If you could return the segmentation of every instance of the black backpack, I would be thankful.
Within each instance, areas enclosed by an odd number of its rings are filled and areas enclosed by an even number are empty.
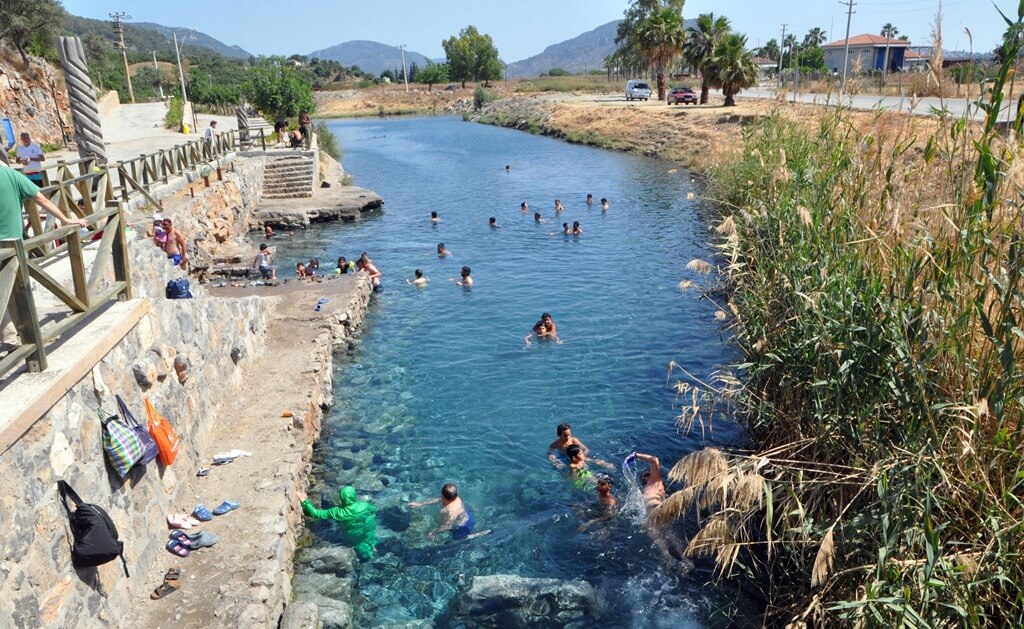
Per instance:
[[[124,544],[119,539],[118,531],[107,513],[98,506],[84,503],[74,490],[63,479],[57,482],[62,503],[68,515],[73,539],[72,552],[72,564],[78,568],[95,567],[112,561],[118,557],[121,558],[126,578],[130,576],[123,553]],[[76,509],[72,512],[67,503],[68,496],[75,503]]]
[[[185,278],[177,278],[179,279],[169,280],[165,288],[165,297],[168,299],[181,299],[192,298],[193,296],[190,290],[189,280]]]

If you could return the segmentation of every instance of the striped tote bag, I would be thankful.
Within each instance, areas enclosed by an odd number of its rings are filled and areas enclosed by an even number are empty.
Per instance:
[[[110,463],[120,478],[124,478],[135,463],[142,459],[146,453],[146,448],[133,429],[125,424],[116,416],[106,417],[102,409],[99,409],[99,416],[103,429],[103,448]]]

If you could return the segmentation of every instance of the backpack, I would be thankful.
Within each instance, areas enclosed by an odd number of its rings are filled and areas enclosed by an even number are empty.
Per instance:
[[[147,464],[158,456],[159,450],[154,440],[145,427],[141,426],[123,401],[120,395],[115,395],[121,417],[121,421],[126,425],[130,427],[144,447],[144,455],[135,463],[141,465]]]
[[[124,423],[116,416],[105,417],[102,407],[99,411],[100,420],[103,427],[103,448],[111,465],[117,473],[119,477],[123,479],[135,463],[139,462],[146,455],[146,447],[132,428]]]
[[[180,443],[176,434],[167,419],[158,412],[148,399],[144,398],[145,406],[148,418],[148,428],[159,450],[158,460],[164,466],[172,465],[176,457]]]
[[[165,288],[165,297],[168,299],[186,299],[194,297],[190,291],[189,279],[185,278],[177,278],[179,279],[169,280]]]
[[[62,479],[57,482],[61,501],[68,516],[73,540],[71,554],[73,566],[77,568],[95,567],[113,561],[117,556],[121,558],[125,576],[130,577],[123,553],[124,545],[119,539],[118,531],[107,513],[98,506],[84,503],[71,486]],[[69,496],[77,507],[72,512],[67,503]]]

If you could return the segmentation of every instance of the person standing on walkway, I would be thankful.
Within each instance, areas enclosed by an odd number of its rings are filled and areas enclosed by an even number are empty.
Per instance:
[[[0,240],[22,240],[24,233],[23,204],[25,200],[32,199],[40,209],[48,213],[64,225],[75,225],[85,228],[88,224],[86,220],[67,216],[39,191],[38,187],[24,175],[8,167],[0,167]],[[7,352],[12,348],[7,345],[15,340],[13,332],[8,329],[10,320],[8,312],[4,312],[0,333]]]
[[[217,122],[216,120],[212,120],[204,133],[204,139],[208,145],[212,145],[215,139],[218,132],[216,128]]]
[[[23,174],[37,186],[43,186],[42,173],[42,163],[45,159],[45,155],[38,143],[32,141],[30,134],[27,131],[20,134],[21,144],[16,148],[17,162],[24,165]]]

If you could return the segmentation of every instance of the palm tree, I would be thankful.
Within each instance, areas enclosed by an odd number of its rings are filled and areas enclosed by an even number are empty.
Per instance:
[[[642,53],[646,58],[650,66],[654,68],[657,77],[658,99],[663,101],[666,97],[665,70],[682,51],[686,36],[681,15],[671,8],[666,7],[657,11],[640,25],[637,35],[637,42]]]
[[[820,27],[815,27],[810,29],[804,39],[804,45],[812,48],[817,47],[824,43],[826,38],[826,33]]]
[[[705,105],[708,101],[709,86],[707,66],[711,59],[716,45],[730,30],[729,20],[723,16],[715,17],[713,13],[699,14],[695,25],[687,29],[687,36],[684,48],[684,56],[689,64],[702,74],[701,85],[700,103]]]
[[[880,35],[886,37],[886,46],[883,59],[883,76],[887,73],[889,62],[889,40],[895,37],[899,34],[899,30],[890,23],[886,23],[881,30]]]
[[[741,89],[755,85],[759,74],[758,68],[754,61],[751,53],[746,49],[747,41],[746,36],[736,33],[729,33],[724,36],[716,46],[708,69],[710,85],[721,89],[725,98],[725,106],[735,106],[734,97]]]

